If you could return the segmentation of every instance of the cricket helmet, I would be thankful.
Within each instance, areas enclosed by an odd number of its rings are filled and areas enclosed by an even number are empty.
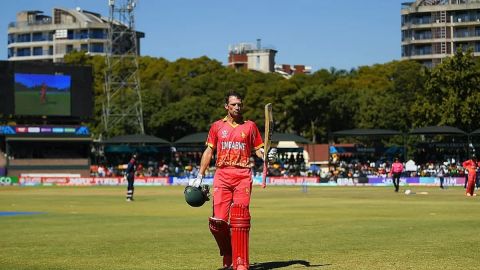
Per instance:
[[[189,186],[187,186],[184,191],[185,199],[187,203],[188,204],[193,207],[198,207],[202,206],[205,202],[209,200],[209,186],[207,185],[203,185],[199,187]]]

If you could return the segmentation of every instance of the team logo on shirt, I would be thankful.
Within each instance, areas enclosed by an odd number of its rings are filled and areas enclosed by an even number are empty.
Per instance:
[[[244,138],[246,137],[246,134],[242,131],[241,133],[241,137]]]
[[[228,131],[226,130],[222,130],[221,134],[222,132],[222,138],[226,138],[228,135]]]

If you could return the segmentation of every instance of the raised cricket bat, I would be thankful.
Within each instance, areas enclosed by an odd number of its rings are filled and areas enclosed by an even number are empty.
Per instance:
[[[268,169],[268,153],[270,149],[271,145],[271,138],[273,131],[273,122],[272,107],[272,103],[269,103],[265,105],[265,121],[264,142],[264,154],[263,158],[264,162],[263,166],[262,183],[262,187],[265,188],[266,186],[266,180]]]

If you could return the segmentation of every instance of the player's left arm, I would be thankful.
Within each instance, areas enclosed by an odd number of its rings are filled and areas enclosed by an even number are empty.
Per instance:
[[[264,152],[264,143],[259,130],[255,123],[253,123],[253,126],[251,130],[252,134],[251,135],[252,145],[254,146],[255,154],[256,156],[262,160],[263,160],[264,156],[263,154]]]

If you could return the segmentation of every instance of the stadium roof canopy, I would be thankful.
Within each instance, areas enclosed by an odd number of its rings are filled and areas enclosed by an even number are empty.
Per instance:
[[[470,135],[480,135],[480,128],[478,129],[477,129],[470,133]]]
[[[345,130],[333,132],[333,135],[338,137],[343,136],[386,136],[403,135],[403,133],[399,131],[386,129],[351,129],[349,130]]]
[[[169,144],[171,143],[165,140],[154,136],[138,134],[134,134],[136,135],[125,135],[113,137],[102,142],[102,143],[107,144],[159,144]]]
[[[198,132],[200,133],[196,133],[185,136],[181,138],[174,142],[174,144],[205,144],[208,134],[207,132]]]
[[[208,134],[207,132],[199,132],[201,133],[196,133],[185,136],[174,142],[175,145],[180,144],[205,144]],[[293,141],[299,143],[307,144],[311,142],[307,139],[301,136],[295,134],[287,133],[275,133],[275,131],[272,135],[272,141],[274,142],[285,141]]]
[[[410,132],[411,135],[467,135],[467,133],[455,127],[447,126],[429,126],[425,127],[417,128]]]
[[[307,139],[305,137],[290,133],[275,133],[275,131],[272,135],[272,140],[273,142],[288,141],[293,141],[298,143],[307,144],[311,142]]]

